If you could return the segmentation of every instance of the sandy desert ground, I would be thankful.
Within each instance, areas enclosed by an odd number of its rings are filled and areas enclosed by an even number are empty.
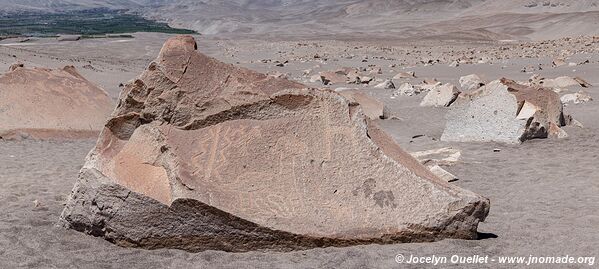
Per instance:
[[[101,239],[57,227],[57,221],[86,155],[95,144],[95,140],[63,141],[0,141],[0,265],[4,268],[421,268],[422,265],[396,264],[395,255],[444,256],[488,255],[492,258],[503,256],[599,256],[599,168],[597,164],[599,153],[599,103],[567,104],[565,111],[583,124],[585,128],[565,127],[570,137],[563,139],[537,139],[518,145],[490,143],[448,143],[439,141],[445,124],[446,108],[428,108],[418,106],[424,95],[392,97],[392,89],[374,89],[371,85],[357,87],[385,103],[394,117],[380,122],[403,148],[411,152],[451,146],[462,151],[462,161],[446,169],[460,178],[454,183],[491,199],[491,211],[486,221],[479,226],[480,240],[444,240],[439,242],[316,249],[286,253],[270,252],[229,253],[217,251],[193,253],[177,250],[147,250],[122,248]],[[226,40],[197,37],[200,51],[223,61],[278,76],[285,76],[313,86],[324,87],[316,83],[310,83],[304,72],[311,74],[343,67],[380,67],[383,73],[374,75],[377,79],[389,79],[399,72],[414,71],[418,77],[410,80],[416,83],[428,77],[455,84],[460,76],[476,73],[488,81],[504,77],[526,81],[534,72],[550,78],[565,75],[581,76],[594,86],[586,90],[595,100],[599,99],[599,44],[591,38],[560,39],[555,41],[446,43],[442,42],[400,43],[321,41],[266,42],[258,40]],[[120,90],[120,85],[140,74],[155,56],[168,35],[135,33],[135,39],[104,39],[62,43],[44,39],[21,43],[11,39],[0,42],[0,73],[18,60],[28,66],[60,67],[74,64],[85,77],[104,88],[116,101]],[[587,64],[551,68],[551,61],[557,57],[566,57],[568,62]],[[487,268],[510,267],[492,263],[466,266],[447,264],[435,268],[456,267]],[[465,57],[471,62],[453,66],[449,64]],[[595,265],[571,265],[557,268],[591,268]],[[356,85],[335,85],[331,87],[352,87]],[[549,268],[546,264],[530,268]]]

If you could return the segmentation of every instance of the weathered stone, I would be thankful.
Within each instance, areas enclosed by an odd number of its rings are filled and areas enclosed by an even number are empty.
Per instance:
[[[506,79],[502,79],[485,86],[474,92],[460,95],[447,115],[447,124],[441,139],[445,141],[459,141],[463,142],[474,141],[479,141],[483,142],[492,141],[510,143],[519,143],[526,140],[536,138],[546,138],[550,135],[549,130],[552,123],[558,128],[565,125],[565,118],[563,114],[563,106],[557,94],[550,89],[525,86]]]
[[[350,101],[350,106],[357,104],[359,105],[365,115],[371,119],[375,120],[378,119],[386,119],[390,116],[385,106],[382,102],[367,94],[359,90],[347,90],[339,91],[340,94],[345,97]]]
[[[431,165],[443,165],[447,166],[456,164],[460,159],[461,155],[461,151],[450,147],[416,152],[409,153],[411,155],[424,165],[430,166]]]
[[[395,89],[395,87],[394,83],[390,80],[385,80],[385,81],[381,83],[374,86],[374,88],[381,89]]]
[[[411,96],[420,94],[422,91],[422,89],[413,85],[409,83],[404,83],[400,85],[400,86],[397,90],[393,92],[392,97],[393,98],[397,97],[402,95]]]
[[[434,86],[424,98],[420,104],[420,106],[427,107],[427,106],[440,107],[449,107],[456,99],[461,92],[453,85],[449,84],[443,84],[445,85]]]
[[[430,171],[437,176],[443,180],[449,182],[453,182],[459,180],[459,178],[446,170],[442,168],[438,165],[434,165],[429,167]]]
[[[309,81],[312,83],[315,83],[320,82],[324,84],[322,77],[319,75],[314,75],[312,76],[311,76]]]
[[[565,60],[561,58],[557,58],[552,61],[552,67],[559,67],[565,65],[566,65],[566,61]]]
[[[0,137],[4,139],[18,139],[23,138],[46,139],[63,139],[97,137],[113,107],[112,101],[106,92],[85,79],[71,66],[60,69],[54,69],[37,68],[29,69],[19,65],[0,77]]]
[[[571,94],[566,94],[561,97],[561,99],[562,103],[566,104],[567,103],[571,103],[578,104],[588,102],[593,100],[591,96],[585,92],[583,91],[579,91],[579,92]]]
[[[300,84],[270,77],[220,62],[196,52],[193,37],[179,36],[167,41],[158,58],[139,78],[125,87],[119,104],[87,159],[60,220],[64,226],[106,239],[119,245],[153,249],[166,247],[195,251],[214,249],[229,251],[247,251],[260,249],[291,250],[331,246],[346,246],[358,244],[430,241],[449,237],[470,239],[477,237],[477,226],[488,214],[489,200],[444,182],[399,147],[392,138],[364,116],[360,108],[336,92],[306,88]]]
[[[358,77],[358,79],[359,83],[364,84],[370,84],[374,79],[374,78],[366,76],[362,76]]]
[[[348,79],[344,72],[339,71],[329,71],[325,72],[320,72],[320,75],[324,84],[326,85],[333,84],[346,83]]]
[[[416,78],[415,72],[411,71],[409,72],[401,72],[394,76],[393,79],[394,80],[408,79],[412,78]]]
[[[584,79],[577,77],[573,77],[564,76],[553,79],[541,79],[534,84],[536,84],[544,87],[555,88],[565,88],[573,86],[580,86],[585,88],[592,87],[592,85],[584,80]]]
[[[472,91],[477,89],[485,85],[485,84],[479,76],[475,74],[471,74],[466,76],[460,77],[459,82],[462,90],[465,91]]]

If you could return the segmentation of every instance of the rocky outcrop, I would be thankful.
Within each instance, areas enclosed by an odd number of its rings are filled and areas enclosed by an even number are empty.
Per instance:
[[[483,197],[444,182],[404,151],[372,121],[367,119],[360,108],[337,93],[327,90],[307,89],[301,84],[270,77],[220,62],[196,52],[196,43],[191,36],[178,36],[167,41],[157,58],[139,78],[125,87],[117,107],[88,157],[61,217],[64,226],[106,239],[119,245],[146,248],[176,248],[192,251],[214,249],[237,252],[262,249],[291,250],[331,246],[346,246],[358,244],[432,241],[444,238],[477,238],[477,225],[488,215],[489,201]]]
[[[0,77],[0,139],[20,139],[24,138],[45,139],[56,139],[88,138],[97,136],[114,107],[110,98],[107,93],[84,78],[71,65],[62,69],[26,68],[21,64],[11,66],[10,71]]]
[[[445,141],[458,141],[462,142],[475,141],[486,142],[490,141],[510,143],[519,143],[532,138],[563,137],[564,132],[559,128],[566,124],[566,118],[563,113],[563,106],[557,93],[550,89],[523,85],[507,79],[503,79],[491,83],[474,92],[461,94],[447,115],[447,124],[441,139]]]

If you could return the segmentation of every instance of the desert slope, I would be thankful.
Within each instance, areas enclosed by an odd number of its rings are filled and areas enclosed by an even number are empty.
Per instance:
[[[590,35],[599,34],[599,3],[594,0],[511,0],[503,1],[481,0],[349,0],[331,1],[301,0],[297,1],[281,0],[228,0],[224,1],[164,0],[112,0],[92,1],[56,0],[50,1],[28,0],[24,1],[10,0],[0,0],[0,12],[31,11],[59,12],[69,10],[97,8],[126,9],[152,19],[168,22],[171,26],[192,29],[204,34],[228,37],[266,37],[274,39],[322,39],[335,32],[336,38],[353,39],[365,39],[372,37],[391,39],[455,39],[486,40],[509,39],[551,39],[584,34]]]

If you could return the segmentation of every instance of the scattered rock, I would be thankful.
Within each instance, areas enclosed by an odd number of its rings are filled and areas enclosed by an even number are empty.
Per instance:
[[[454,85],[450,84],[446,84],[442,85],[439,85],[432,88],[429,92],[424,98],[420,104],[420,106],[427,107],[427,106],[440,107],[449,107],[456,99],[460,93],[460,92]]]
[[[381,89],[395,89],[395,87],[394,83],[390,80],[385,80],[385,81],[375,86],[374,87],[374,88]]]
[[[370,84],[370,82],[372,82],[374,78],[366,76],[362,76],[358,77],[358,79],[359,83],[364,84]]]
[[[440,85],[440,83],[437,79],[433,78],[434,79],[424,79],[421,85],[426,85],[435,86]]]
[[[321,75],[314,75],[312,76],[311,76],[309,81],[312,83],[315,83],[320,82],[324,84],[328,84],[328,80],[327,83],[324,83],[323,81],[323,77],[322,79]]]
[[[563,112],[563,106],[558,95],[550,89],[521,85],[507,79],[502,79],[485,86],[474,92],[462,94],[456,101],[447,115],[447,124],[441,139],[445,141],[453,141],[466,142],[473,141],[486,142],[491,141],[509,143],[519,143],[526,140],[536,138],[546,138],[553,135],[555,131],[566,124]]]
[[[286,79],[291,75],[288,73],[275,72],[271,74],[268,75],[275,78],[282,78]]]
[[[472,75],[462,76],[459,80],[460,86],[463,91],[472,91],[477,89],[485,85],[485,84],[479,76],[475,74],[470,74]]]
[[[556,88],[567,88],[573,86],[580,86],[586,88],[592,87],[592,85],[587,82],[583,79],[579,77],[573,77],[564,76],[553,79],[535,78],[533,81],[534,84],[545,87]]]
[[[393,80],[397,80],[406,79],[416,78],[415,72],[411,71],[409,72],[401,72],[394,76],[393,79]]]
[[[339,91],[340,94],[345,97],[350,101],[350,106],[354,106],[357,104],[359,105],[365,115],[371,119],[375,120],[378,119],[387,119],[389,116],[389,114],[384,104],[384,103],[365,93],[355,89],[353,90],[347,90]]]
[[[401,95],[411,96],[416,95],[421,93],[420,89],[417,88],[413,85],[409,83],[404,83],[400,85],[400,86],[397,90],[393,92],[392,97],[393,98],[394,98]]]
[[[556,59],[555,58],[552,62],[552,67],[559,67],[565,65],[566,65],[566,61],[564,59],[560,58]]]
[[[368,74],[371,75],[376,75],[374,76],[381,74],[383,74],[382,69],[379,67],[370,67],[368,71]]]
[[[449,182],[454,182],[458,180],[459,180],[459,178],[442,168],[438,165],[434,165],[429,167],[430,171],[437,176],[443,180]]]
[[[489,199],[446,183],[400,148],[390,136],[336,92],[307,88],[303,85],[282,79],[278,79],[223,63],[196,52],[196,42],[191,36],[178,36],[167,41],[155,62],[137,79],[123,90],[119,104],[87,159],[61,217],[61,225],[129,247],[182,249],[187,251],[220,250],[237,252],[268,249],[282,251],[358,244],[432,241],[447,238],[477,239],[477,226],[489,213]]]
[[[326,72],[320,72],[320,75],[324,84],[326,85],[333,84],[346,83],[348,79],[346,73],[342,71],[330,71]]]
[[[561,98],[562,103],[566,104],[567,103],[571,103],[578,104],[588,102],[593,100],[592,97],[585,92],[584,91],[580,91],[576,93],[563,95]]]
[[[414,152],[410,153],[411,155],[424,165],[430,166],[431,165],[439,165],[450,166],[456,164],[460,160],[461,156],[461,151],[450,147],[444,148]]]

